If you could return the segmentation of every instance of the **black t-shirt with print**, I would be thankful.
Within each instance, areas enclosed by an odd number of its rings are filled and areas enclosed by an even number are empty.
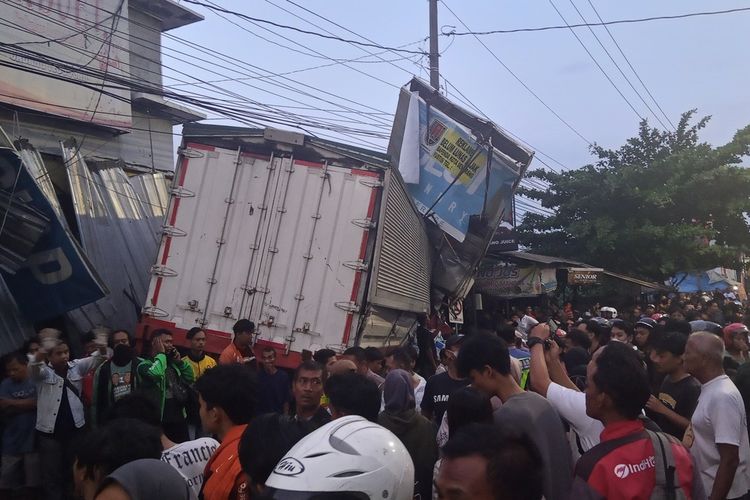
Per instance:
[[[470,384],[469,379],[462,379],[458,380],[451,378],[448,372],[444,372],[430,377],[427,381],[423,398],[421,404],[421,409],[432,412],[434,422],[440,425],[444,414],[447,409],[448,401],[451,394],[457,390]]]
[[[681,416],[690,420],[697,404],[701,389],[700,383],[693,376],[688,376],[678,381],[674,382],[668,377],[664,378],[661,388],[656,397],[667,407]],[[685,430],[673,423],[663,415],[650,412],[648,414],[663,431],[680,439],[683,437]]]

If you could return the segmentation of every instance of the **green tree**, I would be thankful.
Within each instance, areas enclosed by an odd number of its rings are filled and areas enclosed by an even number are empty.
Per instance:
[[[638,135],[615,151],[594,146],[591,150],[597,161],[579,169],[556,173],[539,170],[530,171],[529,175],[549,182],[549,190],[521,189],[520,193],[537,200],[556,215],[527,214],[518,228],[521,242],[535,252],[571,258],[612,270],[661,281],[680,271],[706,270],[717,266],[739,267],[739,256],[750,247],[750,226],[746,216],[750,209],[750,170],[740,165],[741,159],[750,153],[750,126],[738,131],[730,143],[715,148],[699,140],[699,131],[707,125],[708,116],[691,125],[695,110],[683,114],[676,131],[660,131],[641,121]]]

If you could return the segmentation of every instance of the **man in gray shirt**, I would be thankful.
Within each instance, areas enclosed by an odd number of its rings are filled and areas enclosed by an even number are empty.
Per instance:
[[[514,431],[528,436],[538,448],[543,461],[544,497],[548,500],[562,500],[568,498],[572,484],[572,460],[570,448],[561,419],[549,402],[540,395],[522,390],[511,374],[510,356],[507,346],[501,339],[491,335],[479,334],[469,337],[464,343],[457,359],[459,373],[470,378],[472,386],[489,395],[499,397],[504,404],[494,412],[494,422],[505,430]]]

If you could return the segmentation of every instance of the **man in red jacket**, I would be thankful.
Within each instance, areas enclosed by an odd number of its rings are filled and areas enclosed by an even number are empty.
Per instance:
[[[702,485],[688,451],[676,439],[661,433],[653,433],[645,430],[639,416],[650,395],[646,370],[631,346],[618,342],[611,342],[590,362],[587,370],[586,411],[589,416],[601,421],[605,427],[601,434],[601,442],[583,455],[576,466],[572,498],[583,499],[649,499],[658,487],[664,492],[671,490],[676,495],[672,498],[700,499],[705,498]]]

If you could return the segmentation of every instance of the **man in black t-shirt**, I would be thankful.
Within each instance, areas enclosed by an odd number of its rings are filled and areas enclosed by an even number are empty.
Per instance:
[[[702,385],[693,377],[687,373],[683,365],[683,356],[688,337],[681,332],[668,332],[654,340],[650,357],[657,371],[666,375],[663,381],[657,397],[652,395],[646,405],[648,416],[665,432],[681,439],[690,423],[691,416],[696,408]]]
[[[262,355],[262,368],[258,373],[258,388],[259,388],[257,414],[272,413],[280,413],[288,416],[291,397],[291,385],[288,374],[276,366],[276,350],[272,347],[268,346],[263,348]]]
[[[464,335],[453,334],[446,342],[445,355],[447,371],[430,377],[427,381],[423,398],[421,404],[421,409],[422,413],[425,417],[434,421],[439,428],[444,414],[447,409],[449,397],[455,391],[470,384],[470,380],[459,377],[456,365],[456,361]]]

